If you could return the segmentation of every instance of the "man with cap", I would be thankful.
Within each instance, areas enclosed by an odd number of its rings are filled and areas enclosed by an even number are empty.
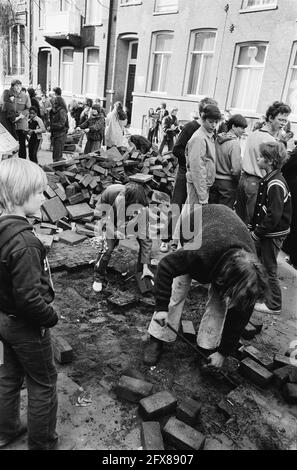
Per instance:
[[[29,95],[22,91],[22,81],[16,79],[11,82],[11,91],[15,97],[15,110],[18,115],[18,119],[16,121],[16,132],[18,137],[19,143],[19,157],[26,159],[26,138],[28,130],[28,122],[29,110],[31,106],[31,103]]]

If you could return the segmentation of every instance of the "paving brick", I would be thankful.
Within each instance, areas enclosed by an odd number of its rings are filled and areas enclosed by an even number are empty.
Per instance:
[[[177,410],[177,412],[176,417],[190,426],[194,426],[198,423],[201,407],[201,403],[191,398],[186,398],[178,405]]]
[[[51,248],[54,241],[54,236],[50,235],[48,235],[37,233],[36,235],[37,237],[43,244],[47,249],[49,249]]]
[[[69,215],[72,220],[77,220],[82,218],[85,217],[93,215],[94,213],[93,209],[86,203],[80,203],[82,204],[78,204],[71,206],[66,206]]]
[[[177,400],[170,391],[162,391],[141,400],[139,404],[140,406],[140,411],[145,421],[146,420],[153,420],[158,419],[163,416],[171,414],[175,412],[177,404]]]
[[[142,273],[136,273],[135,276],[140,293],[143,294],[150,292],[154,289],[154,286],[151,277],[147,276],[143,279],[142,278]]]
[[[241,334],[241,337],[247,340],[254,338],[257,333],[257,329],[252,325],[249,322],[244,329]]]
[[[153,176],[151,175],[145,175],[141,173],[139,173],[129,176],[129,180],[132,181],[140,183],[148,183],[148,182],[153,180]]]
[[[122,373],[123,377],[124,376],[130,377],[141,380],[145,382],[145,375],[139,371],[132,367],[125,369]]]
[[[59,197],[57,196],[53,198],[44,202],[42,206],[44,211],[45,211],[50,221],[50,222],[54,223],[56,222],[67,215],[67,211],[64,206]]]
[[[159,422],[142,422],[141,429],[141,441],[143,449],[148,451],[153,450],[164,450],[164,446],[163,439]]]
[[[69,197],[68,196],[68,200],[71,205],[75,205],[85,201],[85,199],[82,193],[82,192],[78,193],[77,193]]]
[[[291,366],[288,365],[274,370],[273,375],[273,381],[277,387],[277,388],[281,388],[283,385],[289,381],[289,377],[291,370]]]
[[[285,399],[288,403],[295,404],[297,404],[297,384],[296,384],[289,383],[285,385],[283,389],[283,395]]]
[[[192,321],[184,320],[182,320],[181,324],[182,328],[182,332],[185,337],[185,338],[194,343],[196,342],[196,334],[194,326]]]
[[[53,224],[45,223],[47,222],[42,222],[40,225],[41,228],[45,229],[48,228],[46,229],[51,229],[55,231],[58,229],[57,225]]]
[[[61,220],[58,221],[57,225],[58,227],[63,229],[64,230],[71,230],[71,228],[72,228],[70,223],[61,219]]]
[[[56,195],[55,191],[50,187],[50,186],[49,184],[44,192],[46,196],[46,197],[51,198],[55,197]],[[56,184],[55,185],[56,187]]]
[[[34,225],[34,228],[37,233],[44,235],[52,235],[54,232],[54,230],[46,228],[41,228],[40,226]]]
[[[79,234],[71,230],[66,230],[68,231],[65,231],[59,235],[59,241],[66,244],[71,245],[76,245],[80,243],[85,240],[86,240],[87,237],[84,235]]]
[[[128,293],[130,292],[120,292],[118,293],[113,295],[108,298],[108,302],[114,307],[116,307],[122,309],[130,308],[136,304],[138,300],[136,296],[133,294]]]
[[[126,376],[122,376],[120,379],[118,384],[116,388],[116,393],[119,398],[135,403],[137,403],[142,399],[152,394],[153,388],[153,384],[134,378]]]
[[[165,441],[174,446],[178,450],[199,450],[203,448],[205,440],[205,436],[200,432],[175,418],[171,417],[163,429],[163,434]]]
[[[261,365],[265,368],[271,371],[273,368],[274,360],[272,355],[267,354],[263,353],[254,347],[252,346],[247,346],[245,349],[246,355]]]
[[[67,199],[68,199],[76,194],[77,191],[75,190],[77,189],[74,183],[69,185],[65,187],[65,192]]]
[[[72,348],[66,340],[60,336],[58,336],[52,335],[52,341],[54,354],[55,358],[59,363],[63,364],[72,362],[73,358],[73,350]]]
[[[244,376],[249,379],[256,384],[261,387],[265,387],[271,380],[273,376],[269,371],[262,366],[251,359],[247,358],[240,363],[239,372]]]
[[[277,354],[275,354],[274,359],[274,368],[277,369],[281,367],[288,366],[292,366],[290,357],[285,356]]]

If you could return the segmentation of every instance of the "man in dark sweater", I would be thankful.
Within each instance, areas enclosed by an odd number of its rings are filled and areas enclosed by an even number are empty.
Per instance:
[[[201,321],[197,338],[197,345],[211,353],[209,357],[211,364],[216,367],[222,367],[225,357],[231,354],[237,345],[242,331],[248,322],[257,300],[263,298],[266,287],[266,277],[262,266],[257,257],[253,241],[247,227],[231,209],[222,205],[202,205],[192,210],[188,218],[184,216],[181,223],[181,235],[180,239],[182,248],[164,257],[159,264],[155,282],[156,311],[149,326],[150,340],[145,348],[144,362],[149,365],[157,364],[162,348],[163,342],[171,342],[175,341],[175,335],[165,326],[167,322],[178,330],[185,300],[189,291],[192,278],[203,284],[210,284],[208,301],[206,306],[206,310]],[[187,227],[191,228],[191,233],[187,233]]]

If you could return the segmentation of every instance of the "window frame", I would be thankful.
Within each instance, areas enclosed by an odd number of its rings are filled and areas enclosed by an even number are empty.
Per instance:
[[[45,6],[46,8],[45,0],[38,0],[38,29],[44,29],[45,21]]]
[[[293,72],[296,68],[297,71],[297,63],[295,66],[294,63],[296,57],[297,59],[297,41],[294,41],[292,45],[291,53],[286,76],[284,87],[282,95],[282,100],[286,103],[291,107],[291,105],[287,98],[288,93],[290,88],[291,79],[292,79]],[[291,112],[290,118],[291,120],[296,121],[297,121],[297,111],[296,109],[296,113]],[[297,92],[297,86],[296,88],[296,94]]]
[[[235,44],[235,51],[231,73],[231,77],[228,96],[228,107],[233,113],[248,114],[252,115],[253,114],[257,115],[257,109],[259,101],[263,80],[266,64],[269,46],[269,41],[248,41],[244,42]],[[238,61],[240,53],[240,48],[249,46],[247,47],[260,46],[266,46],[265,57],[262,67],[257,67],[263,69],[263,72],[261,82],[261,86],[259,90],[259,94],[257,102],[255,109],[240,108],[231,106],[234,90],[235,89],[236,73],[239,68],[243,68],[248,66],[238,66]]]
[[[171,3],[176,3],[176,8],[174,4],[172,10],[169,5],[169,9],[166,9],[166,4],[164,8],[164,10],[157,9],[160,8],[159,2],[163,1],[161,0],[155,0],[154,7],[154,15],[158,15],[171,14],[178,13],[179,9],[179,0],[170,0],[173,2]]]
[[[64,85],[64,77],[62,73],[63,68],[63,64],[68,64],[67,62],[63,62],[63,52],[66,50],[72,50],[73,52],[73,57],[72,66],[74,71],[74,56],[75,48],[70,46],[64,46],[66,47],[62,47],[60,51],[60,86],[63,90],[65,94],[72,93],[73,93],[73,80],[74,75],[72,70],[72,81],[71,86],[72,84],[72,89],[70,90],[67,89]]]
[[[120,3],[120,7],[126,7],[130,6],[141,5],[143,2],[140,0],[126,0],[128,1],[121,0]]]
[[[248,6],[248,0],[243,0],[242,5],[240,12],[241,13],[255,12],[271,10],[276,9],[278,9],[278,0],[272,0],[271,3],[267,4],[262,4],[258,5]]]
[[[173,46],[171,51],[167,51],[157,52],[154,50],[156,49],[157,37],[160,35],[171,35],[172,37],[172,42],[174,38],[174,31],[168,30],[162,31],[164,30],[160,31],[156,31],[152,33],[151,54],[150,68],[148,80],[148,84],[147,88],[149,93],[153,93],[161,95],[166,95],[168,91],[161,91],[159,90],[160,86],[160,81],[162,76],[161,72],[160,74],[158,86],[158,90],[152,90],[153,81],[153,77],[155,62],[155,58],[157,54],[163,54],[170,55],[170,59],[172,58],[173,50]],[[167,75],[170,68],[170,63],[169,61],[169,66],[167,71]],[[168,75],[166,78],[166,83],[167,81]],[[163,66],[163,62],[162,60],[162,64]],[[161,70],[162,72],[162,67]]]
[[[187,60],[186,70],[184,84],[184,90],[183,95],[188,97],[203,98],[207,96],[211,95],[211,90],[206,94],[194,94],[188,93],[190,74],[191,73],[192,59],[193,55],[199,55],[199,52],[195,52],[194,49],[195,41],[195,37],[197,33],[207,33],[211,32],[215,34],[215,37],[213,51],[213,62],[215,55],[218,34],[217,33],[217,29],[211,28],[205,29],[196,29],[190,31],[190,36]],[[196,91],[198,91],[200,83],[200,80],[198,76],[197,89]],[[209,51],[201,51],[201,56],[205,53],[209,53]],[[201,73],[202,67],[199,72],[201,78]]]
[[[100,17],[98,21],[94,22],[88,22],[88,6],[91,4],[89,3],[93,4],[94,0],[86,0],[85,3],[85,11],[84,22],[84,26],[99,26],[103,24],[102,16],[103,16],[102,8],[102,4],[101,6],[96,2],[97,5],[100,6],[100,13]]]
[[[26,62],[24,50],[25,46],[25,36],[26,32],[23,24],[14,23],[9,29],[9,54],[8,69],[9,75],[24,75],[26,67]],[[16,45],[16,61],[15,72],[13,66],[13,29],[16,28],[16,40],[17,38]],[[23,49],[21,45],[22,41],[23,43]],[[23,34],[20,33],[22,28]],[[23,42],[22,38],[23,37]]]
[[[91,98],[97,98],[99,95],[99,82],[98,78],[100,62],[100,47],[90,46],[84,49],[83,73],[83,84],[82,88],[83,90],[83,94],[86,95]],[[88,52],[90,50],[94,50],[98,51],[98,56],[97,85],[97,89],[96,94],[90,93],[90,92],[86,90],[86,86],[87,80],[86,81],[87,75],[87,65],[94,65],[94,63],[89,63],[87,62]]]

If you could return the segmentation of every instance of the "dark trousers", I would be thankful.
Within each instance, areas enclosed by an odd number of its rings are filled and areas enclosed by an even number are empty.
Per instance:
[[[263,238],[256,244],[258,256],[266,269],[268,277],[268,292],[266,296],[266,304],[269,309],[274,310],[280,310],[282,305],[282,298],[281,289],[278,277],[277,266],[277,258],[278,254],[282,247],[285,237],[280,237],[278,238]]]
[[[40,328],[31,326],[20,320],[8,316],[0,311],[0,340],[4,345],[4,364],[0,366],[0,440],[9,440],[15,436],[20,426],[20,392],[25,376],[28,393],[28,445],[30,450],[50,450],[54,448],[58,438],[56,431],[57,401],[57,394],[56,390],[57,374],[54,363],[50,332],[46,329],[43,337]]]
[[[179,165],[175,180],[175,184],[171,204],[177,204],[181,213],[183,204],[184,204],[187,198],[187,188],[186,173],[187,171],[185,166]],[[173,220],[172,213],[169,213],[168,218],[168,238],[161,239],[164,242],[169,242],[172,238],[172,234],[175,227],[173,227]],[[175,223],[178,221],[176,219]]]
[[[37,138],[36,134],[34,134],[30,137],[28,145],[29,153],[29,159],[34,162],[37,163],[38,163],[37,155],[40,145],[41,140]]]
[[[101,141],[99,140],[87,140],[87,142],[85,146],[84,153],[84,154],[88,154],[100,149],[101,147]]]
[[[258,191],[259,184],[262,178],[256,176],[250,175],[243,173],[240,179],[237,192],[237,198],[235,208],[237,214],[243,221],[247,225],[251,223],[253,217]]]
[[[27,155],[26,148],[26,139],[27,135],[26,131],[22,130],[17,130],[16,132],[18,137],[19,145],[19,157],[25,159],[26,159]]]
[[[54,135],[52,136],[53,154],[53,161],[56,162],[62,159],[62,156],[65,143],[66,142],[67,134],[65,133],[66,134],[56,136]]]
[[[209,197],[209,204],[222,204],[234,209],[234,205],[236,200],[236,194],[237,188],[233,181],[231,180],[216,179],[213,185],[210,190]]]
[[[174,135],[172,134],[165,134],[163,137],[159,150],[159,153],[161,156],[165,145],[167,145],[168,149],[168,151],[171,151],[173,149],[174,143]]]

